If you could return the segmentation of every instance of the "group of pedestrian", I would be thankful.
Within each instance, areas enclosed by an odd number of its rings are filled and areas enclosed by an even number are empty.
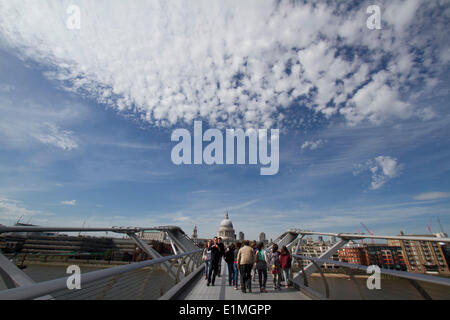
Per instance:
[[[252,292],[251,283],[253,270],[253,278],[255,282],[258,274],[260,292],[267,292],[266,285],[269,271],[273,276],[273,282],[275,290],[281,290],[281,279],[284,278],[286,288],[289,288],[289,283],[292,260],[289,250],[284,245],[280,251],[278,245],[273,244],[271,250],[266,250],[262,242],[257,244],[255,240],[251,243],[247,240],[230,244],[226,249],[220,237],[216,237],[206,243],[203,252],[203,260],[205,263],[205,278],[207,281],[207,286],[214,286],[216,277],[220,277],[220,266],[223,257],[228,267],[228,281],[230,286],[234,286],[237,291],[239,288],[239,278],[241,283],[241,289],[243,293]]]

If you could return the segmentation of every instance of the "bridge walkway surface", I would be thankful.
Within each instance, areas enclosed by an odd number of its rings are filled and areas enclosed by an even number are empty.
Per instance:
[[[294,288],[286,288],[282,285],[282,290],[274,290],[272,275],[268,271],[267,288],[266,287],[267,293],[261,293],[259,288],[258,275],[255,282],[252,278],[252,293],[243,293],[240,288],[240,283],[237,291],[235,287],[228,284],[228,269],[226,263],[222,260],[221,277],[216,277],[215,286],[208,286],[203,273],[200,279],[189,288],[184,292],[186,293],[179,298],[186,300],[310,300],[310,298]]]

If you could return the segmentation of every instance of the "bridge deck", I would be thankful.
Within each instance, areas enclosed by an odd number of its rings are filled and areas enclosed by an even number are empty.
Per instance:
[[[310,300],[308,297],[294,288],[284,288],[283,285],[281,290],[274,290],[272,275],[269,272],[267,282],[267,293],[260,293],[258,278],[254,282],[252,278],[252,293],[244,293],[240,290],[235,290],[234,286],[229,286],[228,281],[228,269],[226,263],[222,261],[221,277],[216,277],[215,286],[208,286],[203,273],[201,278],[191,287],[187,291],[183,299],[188,300]]]

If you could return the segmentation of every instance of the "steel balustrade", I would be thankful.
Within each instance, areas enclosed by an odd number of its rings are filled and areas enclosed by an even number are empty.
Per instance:
[[[330,298],[329,286],[325,276],[319,264],[332,264],[343,268],[353,282],[357,285],[352,272],[347,270],[357,270],[367,272],[369,266],[354,264],[328,259],[311,257],[297,254],[293,254],[292,256],[299,261],[301,269],[299,277],[304,277],[304,282],[303,286],[297,279],[291,279],[292,282],[300,287],[309,287],[307,278],[312,274],[308,274],[303,267],[302,260],[306,260],[311,261],[318,271],[319,272],[324,283],[326,293],[325,298]],[[421,295],[425,299],[432,299],[429,295],[420,285],[417,281],[450,287],[450,279],[446,278],[422,274],[418,274],[402,271],[380,268],[380,274],[388,275],[399,278],[407,279],[411,284]],[[315,295],[320,297],[321,293],[314,292]],[[358,290],[361,297],[361,292],[358,288]]]
[[[109,280],[114,277],[118,277],[126,275],[137,278],[133,280],[138,284],[142,283],[142,276],[147,274],[143,269],[152,266],[157,265],[172,260],[184,259],[188,256],[195,255],[203,250],[199,249],[190,252],[154,259],[106,269],[81,274],[81,290],[68,290],[67,287],[67,281],[70,276],[33,284],[26,285],[16,288],[0,291],[0,300],[12,300],[35,299],[53,293],[67,290],[70,294],[85,294],[84,290],[92,290],[92,285],[98,285],[100,280]],[[123,287],[132,287],[130,280],[124,282]],[[63,297],[65,295],[59,295],[53,298]],[[101,282],[100,287],[106,283]],[[115,278],[116,283],[119,278]],[[112,283],[109,288],[113,288]],[[179,265],[178,272],[181,270]],[[133,275],[132,272],[138,272]],[[122,287],[116,289],[123,289]]]

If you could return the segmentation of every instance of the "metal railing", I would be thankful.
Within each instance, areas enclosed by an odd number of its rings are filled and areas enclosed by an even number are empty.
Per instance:
[[[341,268],[352,282],[361,299],[365,299],[363,293],[364,287],[361,287],[361,283],[357,282],[355,277],[356,273],[351,270],[361,271],[367,273],[369,266],[354,264],[328,259],[307,256],[296,254],[292,254],[293,258],[298,259],[301,270],[298,275],[297,279],[291,279],[291,281],[306,293],[320,299],[330,299],[330,286],[326,275],[320,266],[322,264],[331,264]],[[380,274],[402,279],[406,279],[409,284],[418,292],[423,299],[430,300],[432,299],[431,295],[427,292],[421,284],[426,283],[441,286],[445,288],[444,290],[450,289],[450,279],[446,278],[422,274],[411,273],[409,272],[389,269],[379,268]],[[302,260],[306,260],[311,262],[315,269],[320,275],[325,293],[322,294],[309,286],[311,273],[308,274],[305,270],[303,266]],[[302,278],[303,282],[302,284],[298,278]],[[446,299],[450,298],[449,294]]]
[[[149,267],[168,262],[171,268],[176,267],[176,280],[172,285],[181,280],[182,270],[183,266],[187,275],[195,270],[200,265],[195,261],[201,261],[201,254],[202,250],[199,249],[188,252],[169,256],[96,271],[81,274],[81,289],[75,289],[69,290],[67,286],[67,281],[70,276],[52,280],[26,285],[16,288],[0,291],[0,300],[15,300],[34,299],[41,298],[45,296],[49,299],[74,300],[102,300],[131,299],[135,300],[146,299],[157,299],[165,292],[157,292],[152,281],[152,277],[154,270],[149,269]],[[159,273],[159,281],[167,281],[171,278],[164,280]]]
[[[350,296],[354,299],[382,299],[390,297],[396,299],[414,299],[418,298],[427,299],[437,298],[442,299],[450,299],[450,279],[441,277],[395,270],[377,267],[384,278],[385,287],[380,290],[372,290],[367,287],[367,282],[363,283],[368,276],[366,272],[370,266],[360,265],[337,261],[331,258],[343,247],[353,240],[372,239],[429,242],[443,244],[450,244],[450,239],[444,234],[438,234],[434,236],[397,235],[395,236],[383,235],[344,233],[330,233],[318,232],[300,229],[289,229],[281,235],[274,241],[279,247],[285,245],[288,249],[293,251],[293,258],[299,262],[300,272],[294,274],[290,280],[295,286],[311,297],[322,299],[346,299]],[[327,249],[318,251],[313,257],[301,253],[301,248],[304,244],[303,239],[306,235],[335,237],[338,241],[330,242]],[[338,268],[329,273],[325,273],[321,266],[322,264],[331,265]],[[344,290],[348,282],[339,280],[350,280],[353,285],[351,292]],[[303,261],[310,262],[304,265]],[[317,274],[312,277],[313,273]]]

